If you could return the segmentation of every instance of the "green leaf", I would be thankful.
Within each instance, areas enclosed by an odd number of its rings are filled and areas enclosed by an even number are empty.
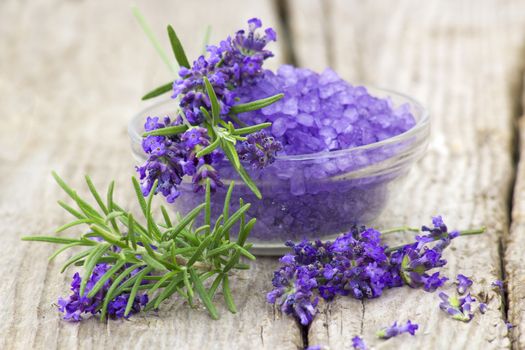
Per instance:
[[[242,227],[238,236],[237,243],[240,246],[244,246],[246,240],[254,226],[256,222],[256,218],[252,218],[244,227]]]
[[[121,211],[114,211],[110,213],[106,216],[105,223],[109,222],[114,219],[120,216],[126,215],[125,214],[125,213]]]
[[[84,294],[86,285],[92,274],[94,268],[98,261],[111,246],[110,244],[104,243],[96,246],[92,251],[87,257],[84,266],[84,272],[82,280],[80,285],[80,289],[79,293],[82,297]]]
[[[211,125],[213,124],[213,118],[211,117],[209,113],[205,108],[201,106],[199,108],[201,112],[204,116],[206,121]],[[213,136],[212,133],[209,132],[209,135],[212,136]]]
[[[107,191],[107,207],[109,211],[113,211],[114,202],[113,201],[113,195],[115,183],[114,181],[111,181]],[[124,210],[120,210],[121,212]]]
[[[257,110],[268,106],[278,101],[284,97],[284,93],[280,93],[269,97],[246,103],[235,105],[231,107],[230,112],[236,114]]]
[[[139,263],[140,264],[135,264],[129,267],[125,270],[117,277],[114,280],[106,293],[101,310],[101,315],[100,317],[103,322],[106,318],[107,309],[109,302],[114,299],[118,295],[114,295],[114,292],[123,280],[133,271],[143,265]]]
[[[198,294],[199,294],[200,298],[205,306],[208,310],[210,314],[213,319],[220,319],[217,311],[201,280],[195,271],[191,268],[188,268],[193,283]]]
[[[119,260],[107,271],[104,274],[97,282],[90,291],[87,296],[89,298],[93,298],[96,294],[103,286],[107,280],[108,280],[119,270],[123,267],[126,262],[127,261],[121,260]]]
[[[212,300],[217,290],[223,279],[224,274],[217,274],[217,275],[211,286],[208,291],[208,294]]]
[[[189,281],[188,271],[187,270],[183,270],[182,274],[183,276],[183,281],[187,291],[188,299],[190,302],[191,303],[194,296],[194,292],[190,282]]]
[[[147,265],[157,270],[163,271],[164,270],[169,270],[164,265],[148,254],[144,254],[143,253],[142,258]]]
[[[234,242],[230,242],[232,243],[223,244],[220,246],[216,248],[209,251],[206,255],[207,258],[209,258],[227,251],[231,248],[237,244]]]
[[[144,217],[147,217],[147,205],[145,199],[143,195],[142,190],[138,181],[135,177],[132,177],[132,181],[135,192],[137,198],[142,211]]]
[[[184,132],[189,129],[187,125],[177,125],[175,126],[171,126],[158,129],[143,133],[141,137],[154,136],[170,136],[179,134]]]
[[[188,261],[187,264],[188,267],[193,265],[201,256],[203,252],[208,246],[210,242],[213,238],[214,237],[210,235],[203,240],[197,249]]]
[[[150,297],[154,295],[152,294],[163,285],[168,279],[173,278],[177,273],[178,275],[179,271],[172,271],[168,273],[167,273],[163,276],[149,289],[148,293]]]
[[[105,227],[98,226],[94,224],[95,225],[90,225],[91,230],[106,241],[114,245],[118,246],[122,248],[127,248],[126,244],[121,241],[119,237],[114,236],[111,232],[107,231]]]
[[[230,229],[244,214],[251,207],[251,203],[247,203],[241,207],[224,223],[223,228],[226,231]]]
[[[153,185],[147,198],[146,199],[146,212],[147,226],[149,231],[153,233],[157,240],[161,240],[161,234],[160,230],[155,221],[152,215],[151,210],[153,196],[156,191],[158,185],[158,181],[156,178]]]
[[[24,241],[35,241],[59,244],[84,243],[82,244],[84,245],[89,245],[82,242],[82,241],[78,239],[49,236],[26,236],[21,238]],[[96,244],[95,241],[94,244]]]
[[[237,263],[240,257],[241,253],[238,249],[231,258],[225,265],[222,271],[222,273],[226,274],[226,273],[234,267]]]
[[[202,203],[190,211],[174,228],[169,229],[165,231],[163,235],[163,239],[172,239],[178,235],[185,227],[197,217],[204,208],[206,204]]]
[[[200,158],[208,154],[209,154],[219,147],[220,143],[220,138],[218,138],[209,145],[203,149],[199,151],[196,155],[196,157]]]
[[[135,300],[136,294],[137,296],[138,289],[145,275],[152,271],[152,269],[148,267],[139,272],[132,289],[128,298],[128,302],[125,309],[124,316],[128,316],[131,309]]]
[[[238,169],[242,167],[236,150],[233,144],[225,139],[221,139],[221,143],[222,147],[223,150],[234,167],[236,169]]]
[[[229,311],[234,314],[238,312],[237,311],[229,285],[229,280],[227,275],[224,275],[222,284],[223,288],[223,293],[225,301]]]
[[[237,159],[238,162],[238,157],[236,158],[231,154],[231,151],[227,151],[224,147],[223,149],[227,157],[229,160],[234,166],[234,167],[239,175],[243,180],[244,182],[256,196],[258,199],[262,199],[262,195],[261,193],[249,175],[246,171],[242,166],[236,167],[235,164],[235,160]],[[230,144],[227,142],[223,142],[223,144]],[[237,155],[236,151],[234,155]]]
[[[229,217],[229,211],[231,199],[231,197],[235,184],[235,183],[233,180],[231,181],[226,194],[223,206],[223,217],[225,221],[227,221]]]
[[[211,197],[210,199],[211,194],[211,190],[210,179],[208,178],[206,179],[205,200],[206,205],[205,208],[205,219],[204,224],[210,226],[211,226]]]
[[[217,125],[219,121],[220,117],[220,111],[219,102],[216,95],[212,85],[211,84],[206,76],[204,76],[203,79],[207,93],[208,97],[209,97],[212,109],[213,125]]]
[[[167,29],[172,49],[175,57],[179,65],[182,67],[190,68],[190,64],[185,53],[182,45],[179,39],[171,25],[168,25]]]
[[[97,203],[102,210],[106,215],[108,214],[108,210],[106,207],[94,185],[91,179],[87,174],[85,177],[85,179],[89,189]]]
[[[48,261],[52,261],[57,256],[64,251],[68,249],[73,247],[78,246],[84,245],[84,243],[82,242],[77,242],[73,243],[67,244],[56,250],[48,259]]]
[[[242,255],[251,260],[254,261],[256,260],[256,257],[248,251],[242,247],[240,246],[235,246],[235,249],[239,251]]]
[[[182,275],[180,275],[173,279],[171,282],[156,298],[146,305],[145,309],[147,309],[151,308],[152,307],[147,305],[154,305],[154,308],[158,308],[161,302],[168,298],[175,292],[177,288],[179,283],[181,283],[183,278]]]
[[[90,254],[95,248],[91,248],[91,249],[86,250],[78,253],[73,256],[66,261],[62,267],[60,272],[62,273],[71,265]]]
[[[134,219],[131,213],[128,216],[128,232],[127,236],[128,238],[131,242],[133,249],[137,249],[137,242],[136,238],[135,231]]]
[[[162,204],[161,207],[160,205],[161,210],[165,223],[168,229],[169,228],[173,227],[171,220],[168,213],[166,209]]]
[[[142,97],[142,100],[147,100],[156,97],[172,90],[173,88],[173,82],[169,82],[169,83],[163,85],[156,88],[152,90]]]
[[[74,209],[70,206],[64,202],[59,200],[57,203],[64,209],[70,213],[72,215],[79,219],[82,219],[87,218],[84,215]]]
[[[233,132],[234,135],[237,135],[250,134],[269,127],[273,124],[271,123],[262,123],[260,124],[259,124],[247,127],[236,129]]]

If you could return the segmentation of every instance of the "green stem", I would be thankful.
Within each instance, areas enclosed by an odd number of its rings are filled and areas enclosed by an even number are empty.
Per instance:
[[[459,236],[464,236],[475,235],[484,233],[486,227],[482,227],[477,229],[472,229],[459,231]],[[414,244],[412,243],[408,243],[410,244],[406,244],[392,247],[386,249],[385,251],[386,253],[390,253],[401,249],[409,245]],[[434,241],[438,240],[439,238],[435,237]]]
[[[404,232],[408,231],[413,232],[419,232],[420,230],[419,228],[407,226],[399,226],[401,227],[396,227],[384,230],[381,231],[381,234],[386,234],[400,232]]]

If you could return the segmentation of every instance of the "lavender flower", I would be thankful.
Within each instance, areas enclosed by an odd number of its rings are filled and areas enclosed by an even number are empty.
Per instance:
[[[274,29],[267,28],[262,36],[256,31],[263,25],[259,19],[254,18],[248,21],[249,31],[239,30],[233,38],[229,37],[216,46],[211,45],[207,47],[208,57],[202,56],[195,60],[191,69],[183,67],[179,72],[180,79],[176,80],[173,85],[173,98],[181,99],[179,104],[185,116],[192,125],[199,125],[205,117],[201,114],[200,107],[209,109],[211,105],[209,99],[205,93],[203,77],[208,78],[219,100],[221,114],[226,115],[235,101],[236,94],[235,89],[243,85],[249,84],[262,73],[262,64],[267,58],[272,57],[273,53],[265,48],[268,42],[277,40]]]
[[[476,301],[471,296],[469,292],[464,298],[459,298],[456,296],[448,296],[445,292],[440,292],[439,295],[440,299],[442,300],[439,306],[444,311],[448,313],[454,319],[465,322],[469,322],[473,317],[471,304]]]
[[[377,336],[382,339],[388,339],[396,336],[403,333],[410,333],[411,335],[415,335],[416,330],[420,327],[418,325],[413,323],[412,324],[410,320],[409,319],[405,325],[398,325],[396,320],[392,326],[383,328],[377,332]]]
[[[352,338],[352,345],[354,349],[355,350],[367,350],[366,344],[365,343],[362,338],[358,337],[360,336],[356,336]]]
[[[487,304],[485,303],[479,303],[479,310],[481,314],[485,314],[487,310]]]
[[[446,226],[440,216],[433,217],[433,229],[423,225],[422,231],[429,234],[421,236],[416,236],[416,242],[405,246],[400,250],[392,254],[391,259],[391,263],[399,269],[400,275],[405,283],[412,287],[423,287],[426,291],[431,292],[442,286],[448,278],[440,276],[439,271],[430,275],[426,271],[446,265],[446,260],[442,258],[442,254],[451,241],[460,234],[456,231],[448,232]],[[436,240],[438,242],[431,249],[428,245]]]
[[[469,278],[461,274],[458,274],[457,277],[457,290],[459,294],[463,295],[467,290],[473,283]]]
[[[497,289],[499,292],[503,292],[504,290],[504,285],[503,281],[499,280],[496,280],[491,284],[493,288]]]
[[[274,277],[272,283],[275,289],[267,295],[267,302],[279,305],[283,313],[295,316],[298,321],[303,325],[307,325],[311,323],[316,312],[315,308],[318,302],[318,298],[313,296],[313,291],[317,284],[315,277],[316,271],[311,270],[304,266],[297,267],[293,262],[287,262],[287,258],[281,260],[285,265],[279,270],[274,273]]]
[[[275,158],[277,152],[282,150],[282,146],[281,143],[276,141],[273,137],[269,136],[263,131],[260,131],[255,133],[248,135],[247,140],[238,144],[237,151],[241,160],[249,162],[253,168],[261,169],[274,162]]]
[[[85,291],[84,295],[80,296],[81,276],[77,273],[74,274],[71,284],[71,291],[73,292],[67,299],[59,298],[58,303],[59,311],[64,313],[64,319],[70,321],[78,321],[82,320],[82,314],[90,314],[94,315],[98,313],[111,283],[108,279],[99,291],[91,298],[87,297],[90,291],[100,279],[111,267],[104,263],[96,265],[86,285]],[[115,318],[123,318],[125,309],[129,299],[129,294],[122,294],[108,303],[108,316]],[[141,308],[147,304],[148,298],[146,294],[136,295],[130,314],[138,313]]]

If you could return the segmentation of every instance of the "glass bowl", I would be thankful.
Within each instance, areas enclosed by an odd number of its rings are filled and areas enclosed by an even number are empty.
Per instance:
[[[256,217],[257,222],[248,240],[254,244],[252,251],[260,255],[270,255],[279,254],[287,248],[283,245],[287,240],[318,239],[325,240],[347,231],[355,224],[370,224],[383,210],[399,184],[406,176],[412,164],[422,156],[427,148],[430,130],[429,115],[422,105],[410,97],[389,90],[366,87],[373,96],[388,98],[395,107],[404,104],[408,104],[416,122],[415,126],[402,134],[371,144],[334,151],[297,155],[278,155],[274,163],[261,170],[247,169],[263,195],[260,201],[244,184],[227,161],[217,166],[221,179],[225,185],[212,194],[212,218],[220,215],[228,183],[233,179],[236,184],[232,197],[232,208],[238,208],[238,198],[243,198],[244,202],[251,203],[251,207],[247,213],[249,218]],[[174,100],[168,99],[159,102],[141,111],[131,120],[128,127],[133,155],[141,165],[147,158],[141,146],[143,126],[147,116],[174,117]],[[181,194],[172,206],[183,215],[205,200],[203,193],[193,193],[191,179],[184,179],[180,187]]]

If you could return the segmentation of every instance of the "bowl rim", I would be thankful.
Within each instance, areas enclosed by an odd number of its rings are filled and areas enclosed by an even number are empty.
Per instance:
[[[387,98],[392,95],[403,99],[412,107],[418,110],[421,115],[413,127],[404,132],[389,138],[369,144],[348,148],[332,151],[326,151],[293,155],[276,155],[275,161],[293,161],[314,160],[328,158],[333,158],[355,152],[370,150],[403,141],[426,130],[430,123],[430,115],[428,111],[419,101],[412,97],[391,89],[378,87],[371,85],[353,85],[356,87],[365,87],[374,97],[374,91],[385,93],[387,95],[381,98]],[[145,112],[156,108],[174,100],[170,98],[163,98],[141,110],[132,117],[128,123],[128,133],[132,142],[141,142],[142,138],[136,130],[134,122],[140,117],[144,116]]]

